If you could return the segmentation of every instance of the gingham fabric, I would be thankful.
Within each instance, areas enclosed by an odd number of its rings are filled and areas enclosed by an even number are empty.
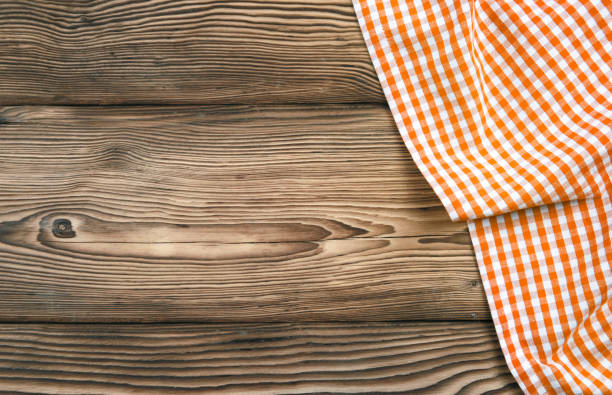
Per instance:
[[[510,370],[525,393],[612,393],[612,259],[610,182],[612,139],[611,3],[576,1],[552,2],[484,0],[456,1],[429,1],[353,0],[363,35],[397,126],[416,163],[454,220],[467,220],[496,330]]]

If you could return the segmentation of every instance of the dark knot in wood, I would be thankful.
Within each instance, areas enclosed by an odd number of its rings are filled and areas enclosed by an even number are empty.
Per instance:
[[[71,222],[70,220],[61,218],[54,220],[52,227],[52,232],[56,237],[63,238],[71,238],[76,236],[75,231],[73,231]]]

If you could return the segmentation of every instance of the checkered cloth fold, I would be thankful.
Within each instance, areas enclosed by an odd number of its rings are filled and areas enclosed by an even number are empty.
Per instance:
[[[356,13],[377,74],[400,132],[417,165],[440,198],[453,220],[467,220],[495,326],[508,366],[526,393],[612,393],[612,204],[610,199],[612,164],[612,56],[611,3],[480,0],[462,1],[440,0],[391,1],[353,0]]]

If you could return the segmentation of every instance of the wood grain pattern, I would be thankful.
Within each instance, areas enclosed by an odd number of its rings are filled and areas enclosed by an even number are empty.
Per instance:
[[[0,164],[0,297],[3,301],[0,320],[81,322],[276,321],[437,319],[487,319],[489,315],[465,223],[452,223],[406,152],[387,109],[376,105],[359,106],[207,107],[139,107],[117,108],[62,107],[13,107],[0,109]]]
[[[74,394],[229,393],[267,394],[314,393],[405,393],[411,391],[424,394],[521,394],[507,369],[491,324],[448,322],[433,323],[415,322],[411,323],[295,324],[238,325],[48,325],[0,324],[0,387],[7,391]]]
[[[74,1],[54,0],[8,0],[1,3],[0,15],[0,105],[39,104],[176,104],[375,102],[384,103],[384,98],[362,37],[350,0],[261,0],[253,1],[183,0],[150,0],[134,2],[129,0],[78,0]]]
[[[8,0],[0,8],[0,106],[0,124],[0,300],[0,393],[122,394],[189,393],[327,393],[520,394],[507,368],[490,322],[363,322],[359,320],[451,319],[478,320],[490,318],[466,227],[464,223],[451,223],[441,205],[412,162],[397,133],[362,38],[350,0],[259,0],[255,1],[181,0],[47,0]],[[57,105],[131,105],[118,107],[57,107]],[[345,320],[351,323],[313,323],[326,320]],[[223,106],[173,107],[169,104]],[[353,103],[325,107],[320,103]]]

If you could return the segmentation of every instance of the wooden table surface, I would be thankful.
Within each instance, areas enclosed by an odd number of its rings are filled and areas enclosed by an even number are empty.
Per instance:
[[[166,1],[17,0],[3,2],[0,13],[0,255],[0,391],[47,393],[334,393],[415,392],[437,394],[521,393],[507,369],[497,342],[465,223],[453,223],[405,149],[392,119],[360,33],[350,0]]]

